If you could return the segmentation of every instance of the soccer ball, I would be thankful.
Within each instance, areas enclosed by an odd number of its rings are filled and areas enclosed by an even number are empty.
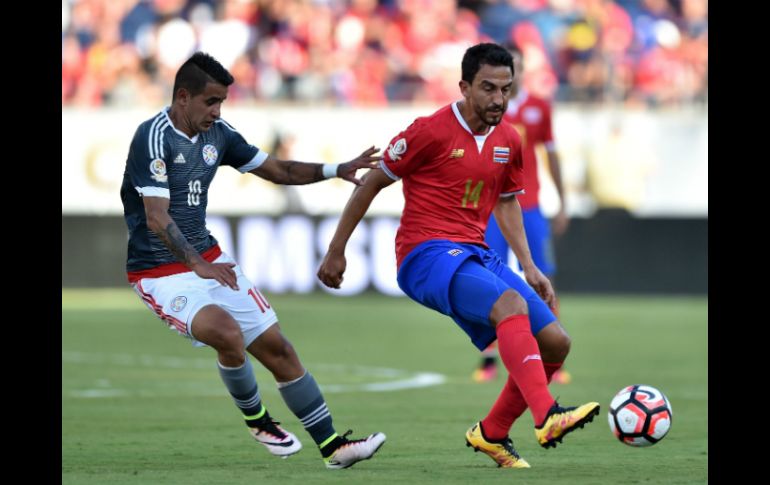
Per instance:
[[[664,438],[670,429],[672,418],[672,408],[666,396],[656,388],[646,385],[631,385],[618,392],[612,400],[609,407],[608,417],[610,429],[620,441],[630,446],[639,447],[651,446]]]

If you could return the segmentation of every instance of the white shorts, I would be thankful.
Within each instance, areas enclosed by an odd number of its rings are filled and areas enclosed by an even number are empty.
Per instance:
[[[267,300],[243,273],[238,264],[233,269],[237,276],[238,291],[222,285],[215,280],[199,278],[193,271],[157,278],[144,278],[131,285],[141,299],[157,316],[168,324],[169,328],[192,340],[192,344],[198,348],[206,345],[193,337],[192,324],[194,317],[200,309],[208,305],[216,305],[227,311],[238,323],[241,329],[246,347],[278,320],[275,312]],[[223,253],[213,262],[218,263],[236,263],[231,257]]]

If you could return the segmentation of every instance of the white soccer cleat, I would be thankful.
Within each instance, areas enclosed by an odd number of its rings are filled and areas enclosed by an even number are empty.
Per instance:
[[[330,456],[324,459],[326,467],[330,469],[342,469],[347,468],[360,461],[370,459],[384,443],[386,439],[386,435],[378,432],[370,435],[364,439],[354,440],[347,440],[346,436],[352,432],[349,431],[341,437],[346,441],[342,445],[335,450]]]
[[[279,423],[271,419],[261,423],[260,427],[254,428],[250,427],[249,432],[256,441],[264,445],[271,454],[285,459],[301,450],[302,446],[300,442],[295,435],[278,426]]]

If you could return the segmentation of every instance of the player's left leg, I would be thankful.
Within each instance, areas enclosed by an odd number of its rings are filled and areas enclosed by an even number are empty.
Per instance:
[[[220,285],[212,292],[212,296],[230,313],[240,326],[246,350],[264,365],[275,377],[282,397],[291,411],[297,416],[318,446],[328,468],[346,468],[361,460],[370,458],[382,446],[386,437],[381,433],[375,433],[361,440],[347,440],[348,432],[339,437],[332,424],[332,418],[325,401],[314,378],[302,365],[292,345],[281,333],[275,312],[268,301],[243,273],[238,264],[233,269],[238,277],[239,293]],[[269,448],[273,453],[288,441],[299,442],[292,434],[282,428],[264,409],[259,416],[245,417],[255,439]],[[236,262],[228,256],[223,254],[221,262]]]
[[[341,436],[336,432],[332,422],[332,416],[313,376],[302,365],[292,345],[281,332],[279,325],[274,324],[248,345],[247,350],[259,360],[275,377],[280,392],[289,409],[299,418],[306,430],[317,444],[328,468],[347,468],[359,461],[371,458],[387,439],[383,433],[374,433],[363,439],[353,440],[346,439],[349,432]]]
[[[490,270],[525,297],[529,313],[530,327],[537,342],[546,376],[547,382],[551,382],[554,376],[562,366],[571,346],[571,339],[552,311],[524,281],[507,266],[497,263],[493,258],[484,260]],[[527,406],[521,391],[513,379],[509,376],[495,404],[482,422],[486,430],[494,437],[507,435],[515,420],[523,414]]]
[[[555,277],[557,269],[552,234],[549,220],[543,214],[539,206],[522,211],[523,223],[528,243],[534,263],[543,274],[548,277],[556,290]],[[567,384],[571,382],[571,374],[560,366],[552,372],[548,380],[561,384]],[[558,292],[555,307],[550,310],[559,318],[559,303]],[[556,362],[544,360],[544,362]],[[563,364],[563,360],[558,361]]]

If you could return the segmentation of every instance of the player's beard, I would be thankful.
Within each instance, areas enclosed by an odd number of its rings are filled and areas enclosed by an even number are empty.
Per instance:
[[[502,108],[501,111],[491,111],[488,109],[479,114],[479,117],[489,126],[496,126],[502,121],[504,113],[504,108]]]

